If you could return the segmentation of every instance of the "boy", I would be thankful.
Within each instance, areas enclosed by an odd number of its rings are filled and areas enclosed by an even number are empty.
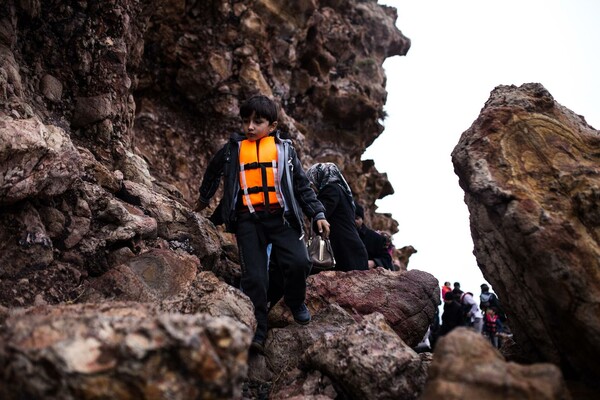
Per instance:
[[[284,301],[291,311],[296,322],[300,324],[309,324],[311,317],[305,304],[306,278],[310,270],[310,263],[304,240],[302,212],[315,221],[316,230],[326,238],[329,234],[329,225],[325,218],[323,205],[317,200],[290,140],[280,139],[277,129],[277,105],[264,95],[250,98],[240,106],[240,113],[244,136],[234,133],[227,144],[217,152],[207,167],[200,190],[196,211],[205,209],[218,188],[222,176],[224,178],[224,194],[212,220],[217,223],[224,223],[228,232],[235,233],[240,255],[242,273],[241,288],[254,304],[257,327],[252,344],[253,349],[262,352],[267,332],[268,253],[266,248],[270,243],[277,256],[278,265],[284,276]]]

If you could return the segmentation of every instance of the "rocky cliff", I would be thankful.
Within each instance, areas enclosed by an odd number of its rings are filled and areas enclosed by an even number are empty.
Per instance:
[[[406,54],[411,43],[395,26],[396,10],[370,1],[341,0],[141,1],[133,0],[75,1],[2,0],[0,12],[0,398],[240,398],[243,381],[253,372],[273,373],[255,366],[263,360],[248,360],[248,349],[255,325],[251,302],[236,288],[240,273],[235,242],[204,217],[190,210],[208,160],[232,132],[239,129],[238,102],[260,92],[272,97],[281,105],[280,126],[293,141],[306,167],[317,161],[333,161],[340,166],[373,226],[395,232],[397,224],[389,215],[375,215],[374,200],[394,192],[384,173],[377,172],[373,162],[359,160],[366,147],[381,133],[386,90],[382,64],[386,57]],[[425,332],[437,305],[437,280],[427,273],[387,276],[375,271],[361,279],[389,285],[390,290],[411,286],[404,296],[398,296],[380,315],[361,329],[357,324],[381,305],[368,302],[355,310],[351,298],[344,305],[331,304],[343,325],[315,325],[315,330],[369,329],[366,344],[393,339],[396,356],[415,370],[403,388],[415,395],[422,389],[427,363],[410,350]],[[333,393],[350,392],[373,380],[374,368],[360,377],[332,375]],[[271,364],[295,368],[304,352],[318,337],[308,329],[304,345],[290,363],[279,350],[269,356]],[[353,298],[381,299],[381,284],[359,286]],[[276,325],[281,336],[291,331],[283,312]],[[325,297],[311,307],[316,319],[330,301]],[[332,275],[328,278],[340,284],[353,277]],[[359,369],[364,360],[355,357],[352,361]],[[316,367],[304,367],[309,375]]]
[[[157,248],[184,248],[211,270],[224,263],[225,274],[234,274],[235,252],[221,252],[232,240],[219,238],[219,232],[190,211],[207,161],[233,131],[239,129],[238,102],[254,94],[263,93],[273,97],[281,105],[283,130],[293,139],[306,167],[317,161],[334,161],[341,167],[359,201],[369,206],[394,191],[385,175],[377,171],[372,161],[360,161],[362,152],[382,131],[383,107],[386,97],[383,59],[408,52],[410,42],[395,26],[396,10],[370,1],[187,1],[30,1],[8,0],[0,4],[0,107],[1,146],[0,218],[3,268],[0,301],[6,306],[32,305],[35,300],[52,303],[72,300],[82,295],[88,276],[97,277],[127,259]],[[368,217],[376,227],[395,232],[397,223],[388,216],[376,215],[372,206]]]
[[[600,355],[600,289],[598,285],[600,266],[600,217],[598,205],[600,198],[600,133],[587,124],[584,118],[561,106],[541,84],[532,83],[520,86],[498,86],[491,94],[478,118],[462,136],[452,155],[454,164],[471,216],[471,228],[478,265],[506,305],[510,323],[523,355],[531,361],[545,360],[561,366],[568,376],[586,377],[592,382],[598,382],[600,370],[597,360]]]
[[[272,96],[281,106],[281,127],[294,142],[306,167],[316,161],[333,161],[341,167],[359,201],[366,205],[371,226],[395,232],[397,224],[389,215],[374,214],[374,200],[393,193],[390,183],[371,161],[360,161],[362,152],[382,131],[385,79],[381,63],[388,57],[407,54],[411,42],[395,27],[396,10],[369,0],[211,0],[207,1],[101,0],[74,1],[2,0],[0,12],[0,398],[46,398],[174,399],[263,397],[280,398],[425,398],[481,396],[482,390],[492,398],[567,398],[560,370],[553,364],[518,366],[508,363],[479,336],[462,329],[441,340],[435,359],[412,350],[428,329],[439,302],[439,282],[426,272],[377,270],[321,273],[308,278],[307,302],[315,319],[307,328],[292,324],[288,309],[279,302],[271,311],[265,354],[254,358],[247,352],[256,322],[248,298],[236,288],[240,274],[235,241],[201,215],[190,210],[209,157],[238,126],[238,102],[258,92]],[[585,283],[597,280],[597,199],[596,176],[597,133],[554,103],[545,90],[534,85],[515,95],[513,89],[499,88],[453,154],[470,209],[478,263],[507,306],[516,337],[530,361],[549,361],[579,375],[597,376],[598,322],[584,317],[597,313],[597,290]],[[465,369],[444,375],[449,364],[469,365],[474,350],[505,379],[499,386],[486,369],[473,374]],[[568,322],[571,331],[550,318]]]

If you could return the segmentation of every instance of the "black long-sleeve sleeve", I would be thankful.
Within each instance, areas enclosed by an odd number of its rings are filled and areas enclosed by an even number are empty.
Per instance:
[[[199,201],[208,204],[216,192],[220,184],[221,179],[223,175],[225,163],[227,155],[227,151],[229,144],[227,144],[221,148],[210,161],[204,175],[202,183],[199,192]]]

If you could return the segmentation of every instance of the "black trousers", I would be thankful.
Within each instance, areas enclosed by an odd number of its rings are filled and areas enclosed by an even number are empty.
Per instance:
[[[306,292],[306,279],[310,271],[311,266],[304,241],[300,237],[300,227],[294,228],[284,220],[282,213],[271,214],[259,212],[255,214],[244,214],[238,217],[238,222],[236,232],[236,238],[239,250],[242,271],[241,284],[242,291],[248,296],[254,305],[257,324],[255,339],[263,341],[266,337],[267,329],[267,298],[269,282],[267,244],[272,243],[272,250],[276,255],[277,267],[283,275],[283,295],[285,303],[291,308],[297,307],[304,303]]]

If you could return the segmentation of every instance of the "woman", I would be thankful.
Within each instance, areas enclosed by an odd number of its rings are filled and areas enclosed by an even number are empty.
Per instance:
[[[306,175],[313,185],[319,199],[326,209],[325,214],[327,220],[330,224],[330,234],[329,238],[336,261],[336,270],[344,271],[368,269],[368,257],[366,248],[359,236],[355,223],[355,210],[351,191],[346,181],[336,165],[332,163],[316,163],[308,169]]]

